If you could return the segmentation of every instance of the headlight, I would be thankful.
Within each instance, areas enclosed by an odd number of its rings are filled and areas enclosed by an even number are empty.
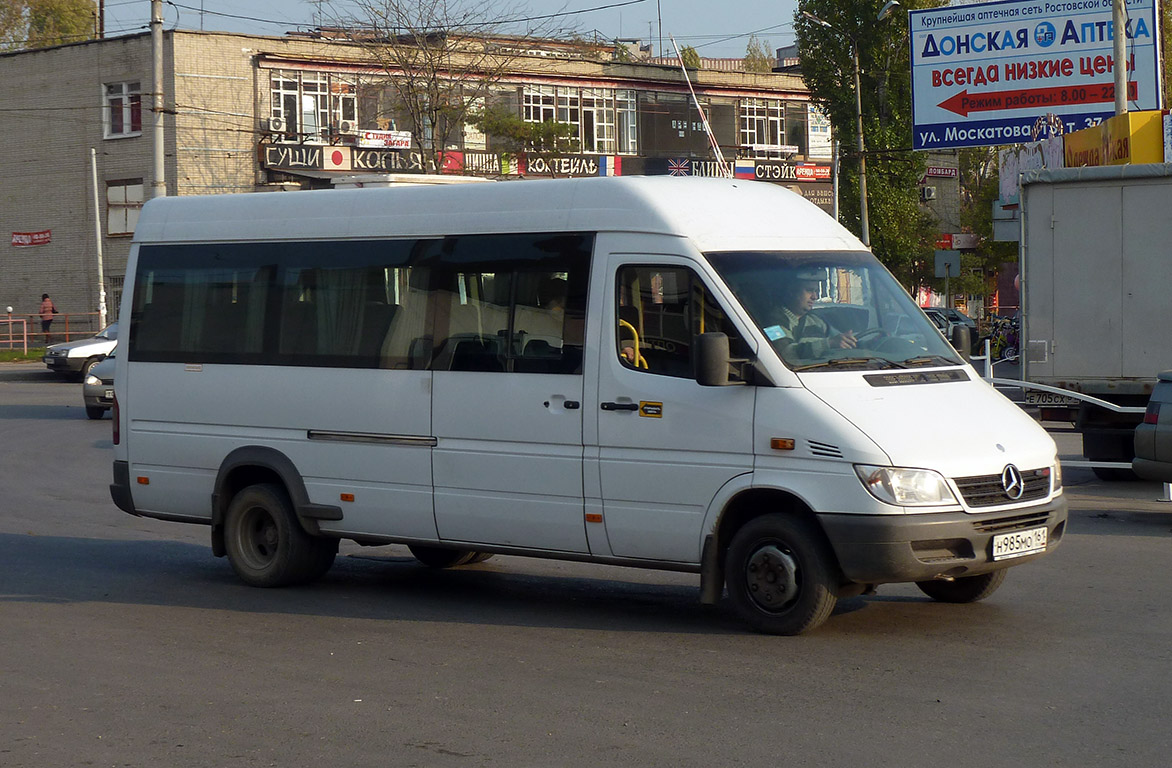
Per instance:
[[[1056,459],[1052,469],[1052,484],[1051,491],[1056,492],[1062,489],[1063,485],[1061,463]]]
[[[84,384],[91,386],[101,386],[101,379],[97,377],[92,374],[88,374],[84,380]]]
[[[898,506],[934,506],[956,503],[956,499],[942,476],[935,471],[918,469],[856,465],[855,469],[863,484],[872,495],[881,501]]]

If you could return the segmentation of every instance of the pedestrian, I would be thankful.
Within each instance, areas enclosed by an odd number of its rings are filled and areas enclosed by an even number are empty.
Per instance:
[[[43,294],[39,312],[41,320],[42,330],[47,339],[54,316],[58,311],[49,295]]]

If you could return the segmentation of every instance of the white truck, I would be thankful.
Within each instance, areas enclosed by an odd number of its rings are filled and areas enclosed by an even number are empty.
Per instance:
[[[1021,176],[1020,206],[1022,234],[1020,254],[1022,305],[1022,379],[1033,384],[1077,393],[1073,396],[1042,389],[1027,389],[1026,402],[1040,407],[1043,420],[1070,421],[1083,436],[1083,455],[1103,479],[1121,478],[1127,470],[1111,463],[1130,462],[1133,455],[1133,434],[1160,371],[1172,367],[1172,338],[1166,319],[1172,275],[1172,163],[1028,171]]]

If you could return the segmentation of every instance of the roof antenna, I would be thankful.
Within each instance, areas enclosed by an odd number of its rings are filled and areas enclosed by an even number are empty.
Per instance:
[[[676,52],[678,60],[693,101],[700,115],[703,126],[718,163],[719,175],[726,178],[733,178],[734,174],[724,158],[718,143],[712,131],[705,113],[699,102],[690,80],[678,45],[673,36],[668,35]]]

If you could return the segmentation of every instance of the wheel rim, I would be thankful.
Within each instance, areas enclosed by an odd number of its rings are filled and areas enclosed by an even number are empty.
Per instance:
[[[773,543],[760,546],[747,561],[745,576],[749,596],[757,606],[768,612],[775,613],[783,611],[792,605],[798,597],[800,585],[797,563],[792,554],[783,545]]]
[[[280,539],[278,527],[272,515],[265,509],[258,507],[251,507],[243,513],[238,540],[240,555],[251,569],[261,570],[270,565],[276,558]]]

